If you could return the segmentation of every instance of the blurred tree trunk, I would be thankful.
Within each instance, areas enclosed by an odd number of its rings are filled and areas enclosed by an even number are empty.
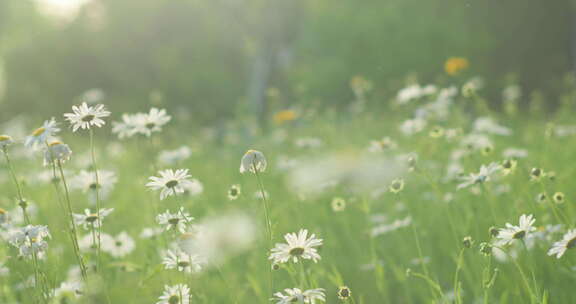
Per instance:
[[[281,56],[292,52],[294,41],[298,33],[300,27],[298,21],[303,14],[303,8],[299,0],[286,1],[281,0],[267,1],[263,10],[263,22],[259,26],[257,37],[257,49],[250,73],[248,88],[248,96],[251,106],[251,111],[255,114],[260,125],[266,129],[269,113],[269,105],[267,101],[267,90],[274,85],[276,86],[281,85],[284,80],[282,75],[281,64],[288,64],[286,60],[282,60]]]

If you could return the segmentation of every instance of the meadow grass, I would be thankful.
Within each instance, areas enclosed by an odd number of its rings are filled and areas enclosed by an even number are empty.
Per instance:
[[[36,272],[30,258],[19,257],[18,249],[6,243],[0,249],[0,261],[5,270],[0,277],[0,303],[156,303],[165,285],[188,284],[192,303],[267,303],[274,293],[287,288],[324,288],[327,303],[345,302],[370,304],[379,303],[572,303],[571,285],[576,276],[573,253],[569,249],[561,259],[546,255],[553,242],[561,239],[564,232],[573,227],[575,187],[574,182],[574,135],[560,136],[553,132],[557,126],[574,124],[572,109],[549,114],[521,112],[514,115],[478,106],[479,100],[458,95],[448,108],[449,116],[442,120],[429,119],[423,130],[406,136],[398,127],[426,102],[426,98],[404,106],[379,105],[373,99],[362,113],[330,111],[312,115],[303,113],[282,124],[273,124],[265,131],[247,127],[240,122],[229,125],[217,136],[171,121],[161,133],[119,140],[109,137],[109,123],[97,130],[94,145],[99,170],[113,170],[119,178],[109,196],[100,198],[102,207],[115,209],[103,222],[102,233],[116,235],[125,230],[135,241],[135,248],[120,258],[101,252],[99,268],[90,267],[97,259],[94,250],[82,254],[89,268],[88,278],[70,277],[69,270],[77,264],[67,233],[67,221],[51,183],[37,178],[49,167],[42,167],[41,152],[23,153],[18,142],[6,148],[25,198],[38,209],[31,216],[32,225],[47,225],[52,236],[38,267],[45,279],[42,284],[50,293],[44,297],[37,288],[22,286]],[[225,261],[204,265],[200,273],[187,273],[162,266],[162,251],[181,238],[180,232],[168,231],[147,240],[139,236],[144,227],[159,227],[155,217],[166,210],[175,211],[182,206],[194,219],[192,223],[239,211],[247,215],[256,227],[255,239],[248,248],[226,257]],[[255,197],[261,186],[253,173],[239,173],[240,159],[248,148],[264,152],[268,165],[259,175],[268,197],[273,243],[282,243],[284,234],[306,229],[323,240],[319,261],[303,260],[281,264],[274,271],[268,258],[271,246],[267,239],[262,199]],[[160,201],[159,193],[145,187],[150,176],[157,176],[158,170],[184,168],[205,187],[199,195],[174,195]],[[458,189],[463,174],[446,179],[447,167],[455,162],[454,151],[463,150],[458,160],[465,176],[492,162],[500,164],[506,159],[502,154],[508,147],[527,150],[527,157],[516,157],[517,167],[507,175],[499,171],[465,188]],[[317,193],[307,194],[290,182],[296,168],[312,176],[323,175],[314,164],[331,158],[345,165],[344,173],[327,176],[336,181]],[[17,189],[9,177],[8,167],[3,161],[1,174],[2,237],[9,241],[12,230],[25,224],[17,221]],[[87,131],[73,133],[65,129],[60,135],[73,151],[72,159],[63,165],[64,173],[72,177],[81,169],[91,170],[90,139]],[[533,214],[536,230],[523,239],[517,238],[508,246],[500,244],[489,232],[491,227],[503,228],[507,222],[516,225],[521,214]],[[489,117],[512,132],[506,136],[472,130],[477,117]],[[157,162],[159,152],[184,146],[192,148],[191,156],[169,165]],[[85,193],[71,189],[71,201],[75,214],[94,207]],[[81,281],[82,295],[55,296],[53,292],[63,281]],[[483,134],[491,140],[489,147],[464,146],[463,141],[470,133]],[[369,152],[370,142],[389,136],[397,146]],[[479,245],[484,242],[503,249],[500,254],[481,254]],[[322,143],[316,147],[298,147],[295,142],[303,138],[316,138]],[[357,174],[354,167],[362,157],[374,162],[374,166],[360,167],[367,175]],[[388,189],[393,178],[403,179],[404,187],[397,193]],[[241,193],[235,201],[228,198],[228,191],[233,184],[240,185]],[[350,287],[353,296],[347,299],[337,298],[338,287]],[[345,200],[344,209],[336,212],[331,204],[335,197]],[[541,168],[546,174],[536,181],[530,176],[532,168]],[[564,203],[555,202],[552,195],[557,192],[565,194]],[[371,230],[384,227],[385,232],[372,237]],[[294,166],[280,166],[285,159],[295,160]],[[409,153],[417,156],[411,165],[404,156]],[[91,232],[79,228],[79,238]],[[540,193],[546,193],[547,199],[537,201]],[[382,171],[389,177],[378,180]],[[564,225],[556,230],[547,225]],[[469,235],[472,242],[462,242]],[[444,133],[438,137],[430,132]]]

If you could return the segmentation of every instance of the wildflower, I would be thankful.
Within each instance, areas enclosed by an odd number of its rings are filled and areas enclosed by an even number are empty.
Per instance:
[[[347,286],[342,286],[338,288],[337,294],[338,298],[342,300],[346,300],[351,297],[352,292],[351,291]]]
[[[528,151],[523,149],[512,148],[508,148],[503,151],[502,155],[504,158],[513,159],[524,158],[528,156]]]
[[[555,203],[560,204],[564,202],[565,197],[564,193],[560,192],[556,192],[553,196],[553,199]]]
[[[545,193],[539,193],[536,198],[536,201],[539,203],[543,203],[547,201],[548,199],[547,194]]]
[[[504,245],[510,244],[513,241],[518,239],[521,240],[525,239],[528,235],[530,233],[537,229],[533,226],[535,220],[532,215],[526,215],[524,214],[520,216],[519,222],[519,226],[511,225],[513,224],[506,223],[506,227],[500,230],[497,237],[499,240],[499,244]]]
[[[147,228],[143,228],[141,233],[140,233],[139,237],[143,239],[150,239],[155,237],[159,235],[163,232],[163,229],[155,227],[151,228],[149,227],[145,227]]]
[[[562,240],[558,241],[553,244],[551,249],[548,251],[548,255],[551,256],[555,255],[558,259],[562,257],[568,249],[569,249],[573,248],[576,244],[576,229],[572,229],[567,231],[567,233],[563,236]]]
[[[324,289],[319,288],[307,290],[303,291],[298,288],[288,288],[283,290],[285,294],[278,292],[273,295],[276,298],[270,299],[277,304],[302,303],[307,303],[314,304],[317,300],[325,302],[325,298]]]
[[[168,249],[162,263],[166,269],[176,269],[179,271],[189,273],[197,273],[201,271],[203,266],[203,263],[198,256],[194,255],[190,255],[180,250],[173,251]]]
[[[531,180],[536,181],[538,181],[544,174],[543,170],[539,168],[533,168],[530,173],[530,176]]]
[[[402,179],[396,179],[392,181],[389,187],[389,191],[396,194],[402,191],[404,187],[404,180]]]
[[[444,69],[447,74],[451,76],[453,76],[468,68],[469,64],[469,62],[466,58],[460,57],[452,57],[447,59],[444,65]]]
[[[371,152],[381,152],[385,150],[388,150],[397,148],[397,143],[390,138],[389,137],[385,137],[380,140],[374,140],[370,142],[370,145],[368,149]]]
[[[116,174],[112,171],[104,170],[99,170],[98,173],[99,176],[97,184],[94,173],[83,170],[71,179],[70,183],[70,187],[76,189],[80,190],[85,193],[89,193],[91,197],[95,199],[96,191],[99,191],[100,198],[106,198],[112,190],[117,180]]]
[[[289,233],[284,236],[287,244],[281,243],[277,243],[274,248],[271,249],[271,253],[269,259],[276,263],[287,263],[291,258],[294,263],[299,262],[299,259],[312,259],[315,263],[321,258],[315,247],[321,246],[323,241],[312,234],[309,238],[307,229],[301,229],[298,234],[294,233]]]
[[[313,149],[321,147],[323,144],[322,140],[318,138],[314,137],[303,137],[295,140],[295,146],[302,149]]]
[[[33,131],[31,135],[27,136],[25,140],[25,146],[30,147],[36,148],[39,146],[43,145],[52,137],[56,135],[60,130],[57,126],[58,124],[53,117],[51,120],[46,120],[41,127]]]
[[[403,122],[400,127],[400,131],[405,135],[409,136],[420,132],[423,131],[427,124],[426,120],[419,118],[413,118],[415,119],[410,119]]]
[[[295,120],[297,116],[296,112],[292,110],[284,110],[278,112],[274,114],[273,119],[276,124],[279,125],[283,124],[283,123]]]
[[[204,190],[204,186],[203,185],[198,179],[193,178],[188,181],[190,182],[185,183],[182,185],[184,189],[184,195],[192,196],[196,196],[201,194]]]
[[[11,136],[5,135],[0,135],[0,149],[4,149],[8,146],[14,143],[14,142]]]
[[[517,166],[517,161],[513,159],[507,159],[502,162],[502,171],[504,175],[508,175],[514,172]]]
[[[98,248],[96,244],[98,244],[98,235],[92,233],[88,233],[83,237],[79,239],[78,243],[80,250],[85,251],[95,250]],[[104,244],[111,244],[115,242],[114,238],[108,234],[100,232],[99,236],[100,242],[102,245],[102,250],[104,250]],[[109,246],[109,249],[113,247]]]
[[[13,246],[19,249],[19,255],[23,257],[30,257],[35,254],[38,256],[43,256],[44,252],[47,248],[49,244],[44,240],[52,237],[51,236],[47,227],[48,226],[40,226],[28,225],[24,227],[16,229],[16,230],[10,233],[8,241]]]
[[[486,182],[490,180],[492,175],[493,175],[500,170],[500,166],[496,163],[493,162],[486,166],[482,165],[478,173],[470,173],[469,176],[463,177],[463,182],[457,186],[457,189],[465,188],[475,184],[478,184]]]
[[[236,200],[239,196],[241,193],[241,189],[240,185],[236,184],[234,185],[232,185],[228,191],[228,198],[231,200]]]
[[[74,133],[79,129],[89,129],[93,126],[98,127],[102,127],[106,122],[101,118],[108,117],[111,113],[105,109],[104,105],[100,104],[93,106],[89,106],[85,101],[79,106],[72,106],[73,113],[67,113],[63,115],[71,124]]]
[[[445,132],[443,127],[437,126],[435,128],[434,126],[430,132],[429,131],[429,136],[433,138],[439,138],[443,136]]]
[[[178,284],[171,286],[165,285],[163,294],[158,299],[160,300],[156,304],[190,304],[190,291],[189,287],[185,284]]]
[[[186,185],[190,183],[189,178],[188,169],[179,169],[175,171],[171,169],[159,171],[160,177],[153,176],[149,178],[151,181],[145,185],[154,190],[161,190],[160,199],[162,200],[169,196],[176,195],[179,193],[184,193]]]
[[[491,255],[492,251],[492,245],[486,242],[481,242],[479,246],[480,253],[486,256],[487,256]]]
[[[331,206],[333,211],[338,212],[343,211],[346,207],[346,201],[342,198],[338,197],[334,197],[331,202]]]
[[[164,109],[151,108],[149,113],[140,114],[136,116],[136,124],[135,126],[136,132],[144,135],[148,137],[154,132],[160,132],[163,126],[171,120],[171,116],[167,115]]]
[[[190,148],[186,146],[183,146],[175,150],[164,151],[160,152],[160,153],[158,157],[159,162],[166,165],[175,165],[187,159],[191,156],[191,152],[192,153]]]
[[[240,173],[243,173],[247,171],[254,173],[264,172],[266,168],[267,164],[266,159],[263,153],[259,151],[253,150],[248,150],[244,155],[241,160]]]
[[[127,255],[132,252],[135,248],[135,243],[131,236],[125,232],[120,232],[117,236],[110,239],[105,238],[101,240],[102,244],[101,247],[103,251],[109,253],[111,256],[119,258]]]
[[[500,229],[496,227],[492,227],[494,226],[490,227],[488,231],[490,236],[493,237],[497,237],[499,233]]]
[[[252,218],[242,214],[233,214],[235,213],[207,218],[197,225],[193,227],[194,231],[185,233],[180,235],[178,243],[180,249],[191,255],[196,255],[208,259],[206,262],[211,265],[215,265],[220,264],[227,259],[251,248],[256,238],[256,227]]]
[[[185,212],[183,207],[180,207],[177,213],[172,214],[167,209],[166,212],[158,215],[156,219],[159,224],[163,226],[165,231],[174,230],[178,231],[182,233],[186,232],[186,228],[188,223],[193,220],[189,213]]]
[[[45,151],[44,156],[44,165],[48,165],[53,163],[54,161],[63,162],[69,160],[72,153],[68,145],[58,141],[55,141],[50,143]]]
[[[137,126],[138,128],[137,121],[138,123],[137,115],[123,114],[121,122],[112,122],[112,133],[117,134],[119,139],[130,138],[138,132]]]
[[[83,293],[82,288],[82,283],[78,281],[71,281],[67,282],[62,282],[58,288],[54,289],[54,294],[51,303],[74,303],[78,297],[80,297]]]
[[[78,226],[82,226],[86,229],[98,228],[102,226],[102,220],[113,212],[115,208],[102,208],[98,212],[92,213],[89,209],[85,209],[84,214],[73,214],[74,220]]]
[[[471,248],[472,244],[473,246],[473,241],[471,236],[468,236],[464,237],[464,238],[462,242],[465,248]]]
[[[508,128],[505,127],[498,124],[490,117],[478,117],[474,122],[473,128],[475,132],[480,133],[496,134],[497,135],[507,136],[512,134],[512,131]]]

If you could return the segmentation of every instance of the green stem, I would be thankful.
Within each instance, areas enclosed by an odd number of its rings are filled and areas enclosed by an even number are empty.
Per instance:
[[[96,198],[96,209],[97,219],[100,223],[97,228],[97,250],[96,267],[96,271],[99,271],[100,267],[101,253],[101,224],[100,211],[101,207],[100,194],[100,185],[98,172],[96,160],[95,156],[94,133],[92,128],[89,132],[90,136],[90,145],[92,165],[92,169],[93,169],[96,186],[95,192]]]

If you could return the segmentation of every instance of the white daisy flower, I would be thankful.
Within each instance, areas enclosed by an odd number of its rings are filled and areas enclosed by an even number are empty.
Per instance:
[[[149,178],[151,181],[145,185],[154,190],[161,190],[160,199],[162,200],[169,196],[174,195],[185,192],[185,188],[190,182],[189,180],[190,176],[188,173],[188,169],[179,169],[175,171],[171,169],[159,171],[160,177],[153,176]]]
[[[121,122],[112,122],[112,133],[118,135],[119,139],[122,139],[131,137],[137,133],[137,124],[138,120],[137,115],[123,114]]]
[[[471,173],[467,176],[462,178],[463,182],[457,186],[457,189],[460,189],[468,187],[472,185],[483,183],[490,180],[493,175],[501,169],[501,166],[497,163],[493,162],[488,165],[482,165],[478,173]]]
[[[186,146],[183,146],[175,150],[173,150],[161,151],[158,157],[158,159],[159,163],[167,165],[175,165],[187,159],[191,156],[192,152],[190,148]]]
[[[203,185],[198,179],[193,178],[189,180],[189,183],[185,183],[182,185],[184,189],[184,194],[187,195],[192,196],[196,196],[202,194],[204,190],[204,186]]]
[[[46,142],[57,134],[61,130],[57,126],[58,124],[53,117],[51,120],[46,120],[41,127],[33,131],[31,135],[27,136],[25,140],[25,146],[35,148],[45,145]]]
[[[86,234],[86,235],[79,239],[78,244],[81,251],[86,252],[94,250],[98,249],[97,248],[97,244],[96,246],[94,245],[98,243],[97,239],[97,235],[90,233]],[[106,233],[101,232],[100,235],[100,240],[102,248],[100,248],[104,251],[105,251],[104,247],[105,245],[103,244],[112,244],[115,242],[114,238],[110,235]],[[107,248],[112,248],[113,246],[111,245]]]
[[[236,185],[232,185],[228,191],[228,198],[231,200],[235,200],[240,196],[241,192],[241,186],[238,184],[234,184]]]
[[[143,239],[150,239],[160,235],[163,231],[164,230],[158,227],[145,227],[147,228],[143,228],[141,233],[140,233],[139,237]]]
[[[158,215],[156,219],[159,224],[163,226],[165,231],[174,230],[178,231],[181,233],[186,233],[186,228],[189,222],[193,220],[193,219],[188,212],[185,212],[183,207],[180,207],[179,211],[175,213],[171,213],[171,212],[167,210],[163,213]]]
[[[244,155],[241,160],[240,173],[249,172],[253,173],[260,172],[264,172],[267,166],[266,158],[265,158],[263,153],[259,151],[253,150],[248,150]]]
[[[106,122],[101,118],[108,117],[111,113],[106,110],[104,105],[100,104],[93,106],[89,106],[85,101],[81,105],[72,107],[73,113],[67,113],[63,115],[71,124],[74,133],[79,129],[89,129],[93,126],[98,127],[102,127]]]
[[[135,243],[131,236],[124,232],[120,232],[117,236],[110,239],[101,239],[101,247],[103,251],[108,253],[114,257],[120,258],[125,256],[131,253],[135,248]]]
[[[564,255],[567,250],[573,248],[576,244],[576,229],[572,229],[567,231],[567,232],[560,241],[555,242],[552,246],[552,248],[548,251],[548,255],[551,256],[555,255],[559,259]]]
[[[81,226],[88,230],[94,228],[98,228],[102,226],[102,220],[114,211],[114,208],[103,208],[98,212],[91,212],[90,209],[85,209],[85,214],[73,214],[74,220],[77,226]]]
[[[190,304],[190,290],[188,286],[184,284],[176,284],[178,285],[170,286],[166,285],[163,294],[158,299],[160,300],[156,304]]]
[[[44,165],[46,166],[56,161],[64,162],[70,159],[72,152],[68,145],[58,141],[54,141],[49,144],[44,153]]]
[[[0,135],[0,149],[4,149],[8,146],[14,143],[14,141],[11,136],[5,135]]]
[[[48,248],[48,243],[44,240],[51,238],[51,236],[47,227],[48,226],[40,226],[28,225],[22,228],[18,228],[11,232],[9,236],[8,242],[19,250],[19,255],[23,257],[30,257],[34,254],[40,257],[44,256],[44,251]]]
[[[167,250],[164,258],[163,259],[162,263],[166,269],[176,269],[179,271],[189,273],[198,273],[202,271],[203,266],[204,262],[198,256],[194,255],[190,255],[180,250]]]
[[[511,135],[512,131],[508,128],[497,124],[491,117],[480,117],[475,120],[473,128],[475,132],[482,133],[486,133],[506,136]]]
[[[81,281],[70,281],[68,282],[66,281],[61,283],[61,285],[53,291],[53,296],[52,300],[56,303],[68,303],[75,302],[76,298],[80,297],[83,293],[82,289],[83,289]]]
[[[149,137],[152,133],[161,131],[163,126],[171,120],[171,116],[167,115],[164,109],[151,108],[149,113],[144,113],[135,116],[136,128],[136,132],[144,135]]]
[[[522,239],[526,238],[529,234],[537,229],[533,226],[535,220],[532,215],[526,215],[524,214],[520,216],[519,223],[519,227],[506,222],[506,227],[499,230],[497,237],[499,239],[498,244],[501,245],[506,245],[512,242],[517,239]]]
[[[324,289],[320,288],[307,290],[303,291],[298,288],[288,288],[284,290],[285,295],[281,292],[274,293],[274,298],[270,299],[277,304],[304,303],[308,303],[313,304],[317,301],[325,302],[325,298]]]
[[[178,243],[179,248],[190,255],[196,255],[206,259],[209,265],[214,265],[221,264],[226,260],[234,256],[252,248],[258,234],[256,228],[254,219],[245,215],[232,213],[213,217],[206,218],[200,223],[192,227],[195,230],[180,235]]]
[[[274,248],[271,249],[271,253],[269,259],[276,263],[287,263],[290,259],[295,263],[299,261],[299,259],[312,259],[315,263],[321,258],[315,247],[321,246],[323,242],[322,239],[318,239],[313,233],[309,238],[307,229],[302,229],[297,233],[289,233],[284,236],[287,244],[281,243],[277,243]]]
[[[96,196],[96,191],[99,191],[100,199],[106,199],[110,193],[113,189],[117,181],[116,175],[113,171],[103,170],[98,170],[98,184],[93,172],[82,170],[75,176],[70,180],[70,187],[81,191],[90,195],[91,200],[95,202]]]

